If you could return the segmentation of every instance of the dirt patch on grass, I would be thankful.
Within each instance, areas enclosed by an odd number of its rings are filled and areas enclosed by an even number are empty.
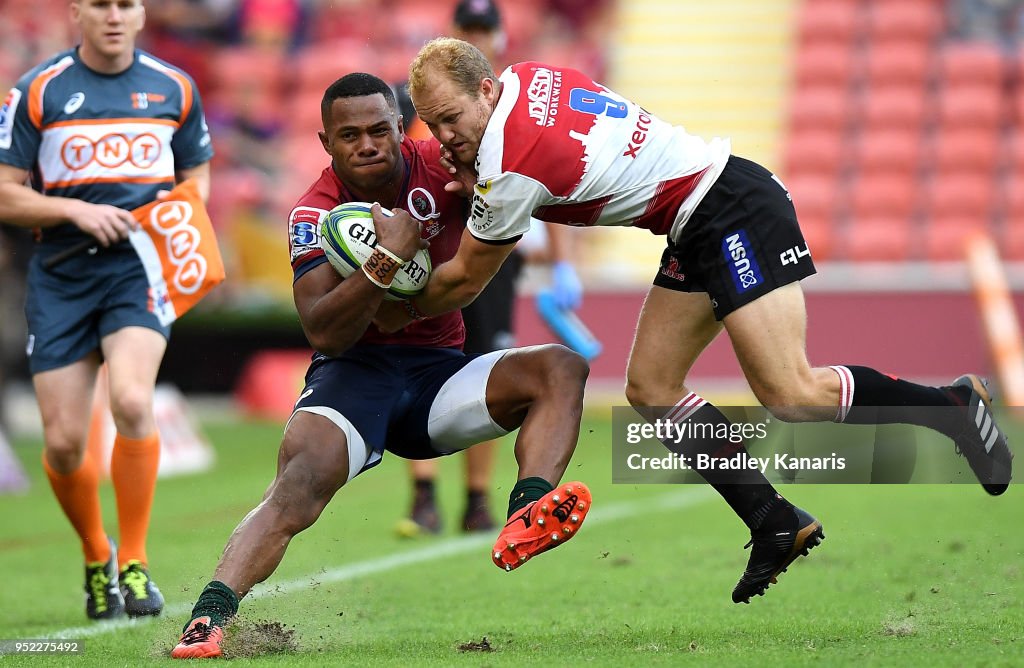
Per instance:
[[[221,646],[225,658],[251,658],[273,654],[296,653],[300,649],[295,630],[278,621],[266,620],[251,620],[235,618],[225,629],[225,636]]]
[[[461,652],[491,652],[495,650],[485,636],[478,642],[472,641],[458,645],[457,649]]]

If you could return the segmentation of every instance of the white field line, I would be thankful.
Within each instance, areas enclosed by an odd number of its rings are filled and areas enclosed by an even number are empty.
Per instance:
[[[256,599],[271,595],[285,595],[300,591],[308,591],[312,583],[327,584],[343,582],[378,573],[483,549],[493,543],[495,536],[487,534],[457,537],[443,540],[415,549],[352,563],[279,583],[257,585],[245,599]],[[698,504],[713,497],[715,493],[708,487],[703,486],[681,492],[677,491],[650,499],[616,503],[603,507],[599,505],[592,510],[586,522],[588,527],[617,521],[650,512],[676,510]],[[38,637],[76,639],[101,635],[127,628],[151,624],[154,618],[124,619],[116,620],[40,633]],[[164,607],[163,618],[183,616],[191,612],[193,603],[176,603]]]

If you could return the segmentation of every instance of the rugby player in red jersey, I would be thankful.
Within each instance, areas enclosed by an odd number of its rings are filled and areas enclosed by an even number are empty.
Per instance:
[[[464,327],[459,312],[418,320],[396,333],[384,333],[371,323],[399,266],[396,262],[384,283],[360,271],[343,280],[329,264],[318,242],[318,225],[331,208],[348,201],[377,202],[409,215],[376,222],[377,247],[383,263],[392,255],[407,261],[427,242],[433,263],[442,263],[456,253],[466,220],[466,200],[444,190],[449,177],[441,163],[438,142],[405,139],[392,88],[376,76],[353,72],[331,85],[323,96],[321,141],[332,162],[292,209],[288,228],[295,302],[304,331],[315,352],[281,444],[277,475],[260,505],[247,515],[230,538],[210,583],[202,591],[172,657],[183,658],[219,656],[224,623],[237,612],[239,600],[277,568],[292,537],[312,525],[337,491],[352,478],[381,462],[384,450],[414,460],[450,454],[519,429],[514,449],[520,473],[510,495],[508,516],[515,516],[514,526],[501,534],[491,559],[507,571],[574,536],[590,505],[590,493],[581,482],[558,485],[577,442],[588,366],[583,358],[558,344],[501,350],[479,355],[463,354]]]

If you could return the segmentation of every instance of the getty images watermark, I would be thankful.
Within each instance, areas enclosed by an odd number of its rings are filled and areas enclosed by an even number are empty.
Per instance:
[[[978,483],[965,460],[957,456],[952,440],[927,428],[903,424],[851,425],[828,422],[792,424],[780,421],[762,406],[717,406],[729,422],[701,422],[697,417],[677,423],[665,418],[643,418],[632,407],[613,407],[612,434],[612,482],[632,484],[704,483],[704,475],[724,470],[758,472],[774,483],[856,484],[955,483]],[[914,416],[931,423],[963,421],[958,408],[918,408]],[[1024,420],[1021,408],[996,409],[1004,429],[1019,429]],[[671,407],[650,409],[649,415],[667,415]],[[748,477],[751,483],[761,477]]]

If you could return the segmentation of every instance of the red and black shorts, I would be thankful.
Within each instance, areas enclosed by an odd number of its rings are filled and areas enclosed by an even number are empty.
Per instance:
[[[682,292],[708,292],[716,318],[720,320],[740,307],[777,288],[800,280],[816,272],[809,250],[800,230],[790,195],[781,182],[768,169],[748,160],[731,155],[722,173],[697,207],[677,239],[669,239],[653,285]]]

